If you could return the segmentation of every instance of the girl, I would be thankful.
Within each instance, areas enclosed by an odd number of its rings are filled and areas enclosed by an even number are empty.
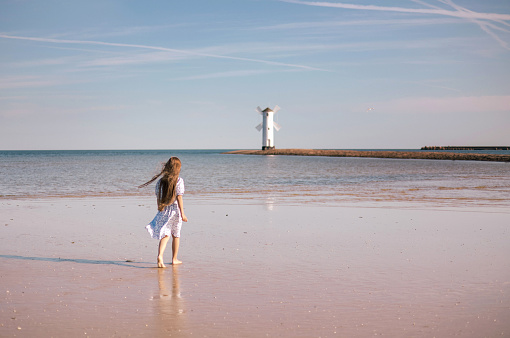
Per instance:
[[[172,237],[172,265],[183,263],[177,259],[182,221],[187,222],[187,218],[184,213],[183,203],[184,185],[183,179],[179,177],[181,166],[181,161],[176,157],[171,157],[165,165],[160,173],[156,175],[149,181],[139,186],[139,188],[145,187],[162,175],[155,188],[157,198],[158,212],[152,221],[145,227],[153,238],[160,240],[159,244],[157,260],[158,269],[166,267],[163,262],[163,256],[170,234]]]

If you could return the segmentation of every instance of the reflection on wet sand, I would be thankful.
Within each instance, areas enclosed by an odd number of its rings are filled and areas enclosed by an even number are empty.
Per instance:
[[[186,328],[186,316],[185,303],[181,296],[180,290],[179,273],[179,266],[170,266],[169,268],[163,269],[157,269],[158,285],[158,293],[153,296],[155,320],[160,333],[183,333]]]

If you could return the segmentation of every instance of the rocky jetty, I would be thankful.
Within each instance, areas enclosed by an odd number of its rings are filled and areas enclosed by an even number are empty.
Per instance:
[[[476,151],[483,150],[510,150],[510,146],[426,146],[421,148],[421,150],[467,150],[465,151],[474,150],[478,150]]]
[[[506,162],[510,162],[510,155],[486,154],[461,153],[447,152],[440,152],[418,151],[414,152],[398,151],[368,151],[346,150],[332,150],[310,149],[271,149],[267,150],[239,150],[227,152],[225,154],[263,155],[281,155],[304,156],[318,156],[341,157],[354,157],[377,158],[415,159],[448,160],[486,161]]]

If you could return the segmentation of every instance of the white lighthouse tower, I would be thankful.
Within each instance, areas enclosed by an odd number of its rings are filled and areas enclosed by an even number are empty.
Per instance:
[[[263,118],[262,123],[255,127],[258,131],[262,130],[262,150],[271,149],[275,149],[274,142],[274,133],[273,129],[279,131],[281,127],[277,123],[273,121],[273,116],[280,110],[280,106],[275,106],[273,109],[267,108],[263,110],[258,106],[256,110],[261,114]]]

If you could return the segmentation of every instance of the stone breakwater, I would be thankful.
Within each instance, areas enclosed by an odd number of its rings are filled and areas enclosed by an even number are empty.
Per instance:
[[[421,150],[426,150],[430,151],[437,150],[510,150],[510,146],[426,146],[421,148]]]
[[[416,159],[449,160],[486,161],[510,162],[510,155],[486,154],[457,153],[447,152],[428,152],[418,151],[414,152],[396,151],[368,151],[346,150],[331,150],[309,149],[271,149],[269,150],[237,150],[224,153],[225,154],[263,155],[281,155],[304,156],[318,156],[341,157],[355,157],[378,158]]]

